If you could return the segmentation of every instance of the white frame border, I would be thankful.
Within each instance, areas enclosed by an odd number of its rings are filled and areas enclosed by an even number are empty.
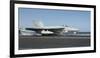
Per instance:
[[[14,22],[15,21],[14,25],[16,26],[14,26],[15,30],[14,29],[15,35],[15,39],[14,37],[15,44],[14,42],[15,45],[14,46],[15,50],[14,51],[16,55],[19,54],[30,54],[43,53],[56,52],[60,52],[67,51],[65,52],[74,51],[83,51],[90,50],[94,50],[94,9],[93,8],[89,8],[77,7],[70,7],[56,6],[42,5],[36,5],[22,4],[14,4],[15,10],[14,9],[15,13],[14,12],[15,17],[14,20],[15,18]],[[37,8],[50,9],[56,9],[69,10],[74,10],[72,9],[77,10],[91,11],[91,46],[89,47],[81,47],[67,48],[58,48],[44,49],[38,49],[24,50],[18,50],[18,9],[19,7],[30,8]]]

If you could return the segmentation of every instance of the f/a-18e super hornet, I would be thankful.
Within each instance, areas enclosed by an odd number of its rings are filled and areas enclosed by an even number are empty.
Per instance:
[[[60,26],[44,26],[42,22],[40,21],[34,20],[33,23],[33,27],[29,28],[24,28],[27,30],[34,31],[38,34],[42,34],[40,35],[46,34],[50,34],[59,35],[63,35],[64,33],[73,32],[74,34],[80,30],[66,25]]]

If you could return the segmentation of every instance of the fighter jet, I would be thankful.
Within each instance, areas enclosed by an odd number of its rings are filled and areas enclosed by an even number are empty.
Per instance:
[[[63,35],[64,33],[73,32],[75,34],[77,34],[75,33],[79,31],[80,30],[72,27],[66,26],[68,25],[55,26],[43,26],[45,25],[41,22],[43,21],[35,20],[33,22],[33,27],[29,28],[24,28],[27,30],[34,31],[38,34],[44,35],[44,34],[48,35],[47,34],[59,35]]]

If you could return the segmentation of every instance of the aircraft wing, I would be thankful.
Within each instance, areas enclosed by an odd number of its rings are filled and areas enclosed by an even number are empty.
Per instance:
[[[42,30],[46,30],[57,33],[58,32],[60,32],[64,30],[64,28],[26,28],[26,30],[37,31],[35,32],[41,33]]]
[[[26,30],[36,31],[43,30],[54,31],[61,30],[65,28],[26,28]]]

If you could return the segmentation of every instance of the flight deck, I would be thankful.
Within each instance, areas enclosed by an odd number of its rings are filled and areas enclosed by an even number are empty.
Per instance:
[[[19,38],[19,50],[28,49],[39,49],[52,48],[62,48],[66,47],[64,48],[71,47],[85,47],[90,46],[90,35],[85,36],[87,35],[82,36],[84,35],[73,35],[59,36],[27,36],[23,35],[25,36],[20,35]]]

